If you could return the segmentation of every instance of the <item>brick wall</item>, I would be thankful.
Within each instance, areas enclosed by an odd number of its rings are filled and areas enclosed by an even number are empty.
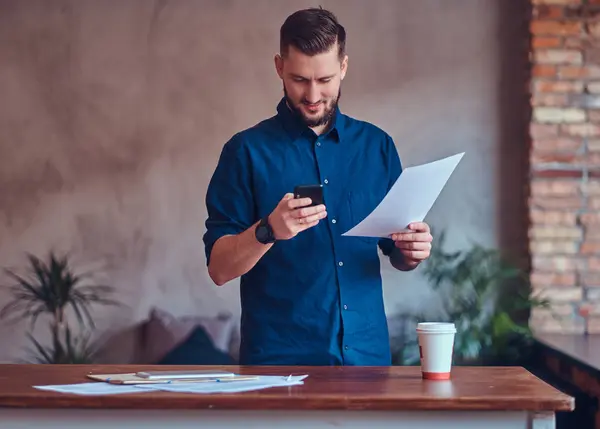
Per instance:
[[[600,0],[532,0],[533,6],[530,25],[532,74],[530,84],[532,111],[530,130],[530,195],[529,206],[530,220],[529,239],[532,269],[531,276],[534,292],[552,300],[554,313],[560,319],[553,319],[548,311],[540,310],[532,314],[531,324],[535,329],[550,332],[583,332],[586,326],[590,332],[600,332],[600,52]],[[580,316],[585,311],[590,313],[585,319]]]

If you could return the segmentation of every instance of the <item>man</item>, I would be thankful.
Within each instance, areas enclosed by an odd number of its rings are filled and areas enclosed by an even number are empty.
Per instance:
[[[283,83],[284,96],[277,107],[277,114],[234,136],[225,145],[209,186],[206,199],[208,214],[204,239],[209,275],[218,286],[241,276],[241,337],[240,358],[241,364],[326,365],[391,365],[387,320],[384,311],[378,247],[398,270],[412,270],[429,256],[431,239],[429,228],[424,222],[411,225],[412,232],[394,234],[391,239],[348,237],[340,235],[368,215],[384,197],[401,173],[401,164],[392,138],[375,126],[346,116],[338,108],[341,83],[347,72],[348,58],[345,52],[345,31],[332,13],[321,9],[307,9],[291,14],[280,28],[280,52],[275,58],[276,70]],[[310,207],[311,199],[293,197],[291,191],[299,184],[323,184],[324,204]]]

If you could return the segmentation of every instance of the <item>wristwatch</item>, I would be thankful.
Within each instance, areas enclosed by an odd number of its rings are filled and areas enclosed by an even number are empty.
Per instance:
[[[265,244],[274,243],[276,240],[272,229],[268,221],[268,215],[260,221],[255,230],[255,234],[256,238],[260,243]]]

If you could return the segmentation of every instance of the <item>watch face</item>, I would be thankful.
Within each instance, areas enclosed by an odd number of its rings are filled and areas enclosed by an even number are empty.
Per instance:
[[[268,243],[273,241],[269,230],[268,226],[264,225],[259,225],[256,230],[256,237],[258,241],[264,244]]]

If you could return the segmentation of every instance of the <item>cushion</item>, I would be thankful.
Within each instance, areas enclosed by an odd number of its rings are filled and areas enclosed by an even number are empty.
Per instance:
[[[158,362],[158,364],[165,365],[230,365],[234,364],[233,358],[221,350],[215,347],[204,327],[198,326],[192,332],[182,343],[177,346]]]
[[[153,308],[150,313],[150,317],[146,324],[144,335],[143,359],[144,363],[154,363],[159,361],[185,341],[199,326],[203,328],[206,334],[210,339],[215,348],[225,353],[229,351],[230,343],[234,327],[234,321],[231,314],[221,314],[215,317],[203,316],[188,316],[176,317],[163,309]]]

